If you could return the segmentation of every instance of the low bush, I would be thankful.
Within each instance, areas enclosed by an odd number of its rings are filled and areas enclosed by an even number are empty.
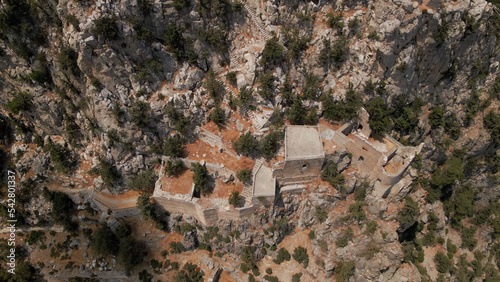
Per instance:
[[[251,133],[252,132],[248,132],[242,135],[241,135],[237,141],[233,142],[233,147],[238,154],[241,154],[246,156],[250,155],[251,152],[256,150],[257,148],[258,150],[259,143]]]
[[[22,111],[30,111],[33,107],[33,100],[32,102],[33,97],[32,95],[26,92],[19,92],[14,94],[13,98],[7,104],[8,109],[14,113],[15,114],[17,114]]]
[[[354,273],[355,267],[355,263],[352,261],[345,261],[337,264],[337,266],[334,271],[336,281],[341,282],[347,282],[349,279]]]
[[[132,177],[131,178],[128,183],[127,186],[128,189],[144,192],[152,192],[154,189],[154,187],[157,177],[154,170],[152,168]]]
[[[272,38],[266,41],[266,43],[262,53],[262,58],[260,62],[260,64],[267,65],[273,62],[277,62],[282,59],[282,58],[284,54],[284,49],[282,45],[280,44],[276,38]]]
[[[337,165],[334,161],[330,160],[329,160],[323,168],[321,172],[321,176],[322,180],[327,181],[335,188],[337,189],[341,189],[343,185],[344,181],[344,176],[338,172]]]
[[[185,251],[184,245],[180,242],[171,242],[170,245],[170,252],[173,254],[177,254],[181,253]]]
[[[229,199],[229,204],[230,204],[235,208],[239,207],[240,204],[239,204],[241,197],[239,192],[237,191],[232,191],[230,196]]]
[[[452,267],[452,263],[448,257],[442,252],[437,252],[434,258],[434,261],[436,265],[436,269],[441,273],[447,273],[450,269]]]
[[[309,256],[307,253],[307,249],[304,248],[300,246],[294,249],[293,258],[298,262],[302,264],[303,264],[304,268],[307,268],[308,266],[309,260]]]
[[[285,261],[289,261],[291,260],[291,256],[289,252],[285,249],[284,248],[280,248],[280,250],[278,252],[277,258],[274,260],[273,261],[274,263],[279,264],[280,264]]]
[[[209,184],[208,181],[208,172],[206,166],[199,163],[193,163],[191,169],[194,173],[193,177],[194,185],[194,189],[198,194],[207,195],[211,193],[213,189],[212,188]]]
[[[239,170],[237,173],[237,177],[242,183],[246,183],[250,181],[252,176],[251,174],[251,170],[248,168],[244,168],[246,169]]]
[[[343,14],[342,12],[336,15],[332,13],[328,13],[326,16],[326,22],[330,28],[340,30],[345,27]]]
[[[169,177],[171,176],[176,177],[180,176],[186,169],[186,168],[183,162],[179,160],[173,160],[175,161],[169,160],[168,160],[165,167],[165,171]]]
[[[104,16],[94,20],[94,25],[93,32],[97,35],[109,40],[114,40],[118,38],[118,24],[116,18],[111,17],[107,16]]]

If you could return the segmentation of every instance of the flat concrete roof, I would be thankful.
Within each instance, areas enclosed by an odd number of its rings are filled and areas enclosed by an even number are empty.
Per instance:
[[[253,195],[256,196],[274,196],[275,194],[275,182],[274,177],[273,177],[271,168],[262,165],[257,172],[255,178]]]
[[[310,126],[292,125],[286,127],[285,132],[285,138],[286,142],[285,146],[286,158],[308,158],[324,156],[323,145],[320,136],[319,131],[317,126]]]

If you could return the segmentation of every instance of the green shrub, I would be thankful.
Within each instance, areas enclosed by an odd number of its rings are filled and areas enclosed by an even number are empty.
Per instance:
[[[422,245],[425,246],[435,246],[436,244],[436,235],[434,231],[428,231],[427,234],[425,234],[422,240]]]
[[[190,7],[191,3],[191,1],[189,0],[173,0],[172,6],[178,11],[183,10],[181,9],[186,8]]]
[[[46,57],[46,53],[41,52],[36,55],[36,62],[30,74],[30,78],[34,81],[42,85],[46,84],[50,84],[51,85],[53,83],[51,74],[48,62]]]
[[[314,240],[316,238],[314,230],[311,230],[308,235],[309,239]]]
[[[436,263],[436,269],[441,273],[447,273],[450,269],[452,267],[452,263],[446,255],[442,252],[437,252],[434,258],[434,262]]]
[[[232,191],[230,196],[229,199],[229,204],[230,204],[235,208],[239,207],[239,203],[241,198],[240,193],[237,191]]]
[[[374,97],[368,104],[366,109],[370,115],[369,120],[369,124],[371,129],[373,133],[378,134],[383,134],[387,132],[389,128],[390,124],[389,113],[387,106],[384,100],[379,96]]]
[[[210,29],[205,29],[207,30],[202,29],[198,30],[197,33],[199,38],[207,43],[218,52],[222,53],[226,52],[229,46],[229,42],[227,38],[227,33],[224,31],[218,28],[212,28]]]
[[[206,79],[204,85],[207,90],[209,93],[210,97],[217,101],[223,99],[225,90],[223,84],[218,80],[216,75],[213,69],[209,69],[209,70],[206,74]]]
[[[305,84],[302,90],[303,95],[304,99],[311,100],[315,100],[318,98],[321,91],[320,87],[319,78],[315,75],[313,73],[307,72],[305,75]]]
[[[51,202],[52,206],[51,216],[56,223],[63,225],[64,230],[67,231],[73,232],[77,230],[78,226],[76,222],[71,221],[71,214],[74,209],[74,204],[69,196],[62,192],[53,192],[49,191],[45,186],[43,192],[43,196]]]
[[[280,140],[281,135],[280,133],[275,131],[272,131],[262,139],[260,143],[259,148],[260,151],[263,156],[268,159],[273,157],[275,154],[277,149],[279,138]]]
[[[291,124],[296,125],[300,125],[304,124],[305,121],[306,111],[305,107],[303,106],[301,97],[297,95],[293,99],[293,101],[290,109],[287,113],[287,116]]]
[[[181,59],[183,56],[185,51],[184,48],[184,43],[185,41],[183,36],[182,35],[182,31],[174,22],[170,22],[166,27],[165,33],[164,36],[164,41],[168,51],[172,53],[177,60]]]
[[[111,187],[115,181],[119,180],[121,177],[115,166],[111,163],[104,159],[99,159],[99,173],[103,181],[106,186]]]
[[[237,73],[235,71],[231,71],[226,74],[226,78],[230,83],[231,84],[234,86],[238,85],[237,84]]]
[[[175,161],[168,160],[165,167],[165,171],[169,177],[172,176],[177,177],[181,175],[186,169],[183,162],[179,160],[175,160]]]
[[[466,35],[470,35],[476,32],[479,28],[481,24],[480,22],[477,22],[472,14],[471,16],[467,10],[463,12],[462,19],[465,23],[466,24],[465,29],[465,33]]]
[[[95,253],[100,256],[117,255],[119,248],[119,242],[116,236],[107,225],[104,224],[99,227],[93,231],[91,240],[90,247],[93,251]]]
[[[253,91],[251,88],[247,87],[242,87],[239,92],[238,95],[238,104],[241,108],[242,107],[250,105],[251,102],[253,97]]]
[[[247,156],[253,151],[257,149],[259,145],[258,141],[253,136],[250,131],[246,133],[242,135],[241,135],[237,141],[233,142],[233,147],[235,151],[239,154],[241,154]]]
[[[358,112],[362,105],[362,99],[360,94],[349,87],[345,97],[345,101],[334,101],[330,93],[324,93],[321,97],[323,104],[323,114],[326,119],[334,121],[347,121],[352,120],[358,118]]]
[[[160,216],[160,215],[159,211],[155,208],[155,206],[153,202],[152,203],[150,198],[151,194],[147,193],[144,193],[139,196],[137,200],[137,205],[141,212],[142,217],[145,219],[150,219],[155,222],[159,220]]]
[[[260,75],[258,80],[261,84],[261,88],[259,94],[262,97],[271,101],[274,95],[274,77],[272,72],[267,72],[267,73]]]
[[[284,53],[284,49],[282,45],[280,44],[276,38],[272,38],[268,40],[267,40],[264,48],[262,54],[262,58],[260,62],[260,64],[266,65],[273,62],[277,62],[283,57]]]
[[[345,26],[344,21],[343,14],[341,11],[339,14],[335,15],[332,13],[328,13],[326,16],[326,22],[330,28],[340,30]]]
[[[151,120],[151,116],[149,103],[141,101],[136,101],[132,103],[130,110],[130,114],[131,120],[136,126],[140,128],[144,128],[148,126]]]
[[[279,282],[278,278],[274,276],[265,275],[264,278],[266,281],[273,282]]]
[[[446,247],[448,252],[452,254],[455,254],[457,251],[457,246],[453,244],[451,240],[449,238],[447,241]]]
[[[408,197],[407,197],[405,201],[405,204],[398,214],[397,219],[400,224],[401,225],[406,226],[410,226],[414,224],[415,223],[419,213],[419,208],[418,203],[413,200],[412,198]]]
[[[324,39],[323,43],[324,47],[320,52],[319,59],[321,63],[326,64],[330,64],[332,61],[338,69],[346,59],[349,51],[349,39],[345,35],[341,35],[332,44],[329,39]]]
[[[142,262],[144,255],[144,247],[140,244],[130,237],[128,237],[121,240],[120,241],[119,249],[117,259],[119,264],[127,271],[129,271],[135,266]]]
[[[477,230],[477,228],[473,226],[472,226],[469,228],[463,227],[461,231],[462,245],[463,248],[466,248],[471,251],[476,247],[477,243],[477,239],[475,239],[475,234]]]
[[[322,223],[328,218],[328,212],[327,210],[322,208],[318,206],[317,206],[315,210],[315,214],[317,219]]]
[[[366,191],[369,184],[368,182],[364,182],[361,186],[357,187],[354,192],[354,197],[356,202],[363,202],[365,199],[366,195]]]
[[[159,72],[163,70],[163,66],[160,60],[158,59],[152,58],[154,59],[150,59],[143,61],[139,62],[138,64],[134,66],[134,70],[135,74],[137,77],[137,79],[143,82],[147,81],[150,77],[151,75]]]
[[[185,251],[184,245],[180,242],[171,242],[170,245],[170,252],[173,254],[177,254],[181,253]]]
[[[79,24],[79,20],[72,14],[67,14],[65,17],[66,21],[73,26],[76,31],[79,32],[80,30]]]
[[[210,116],[210,120],[212,121],[219,126],[224,124],[225,121],[224,112],[220,107],[218,103],[217,103],[214,109],[211,111]]]
[[[279,264],[280,264],[285,261],[289,261],[291,260],[291,256],[289,252],[285,249],[284,248],[280,248],[280,250],[278,252],[277,258],[274,260],[273,261],[274,263]]]
[[[293,258],[298,262],[302,264],[303,264],[304,268],[307,268],[308,266],[309,260],[309,256],[307,253],[307,249],[304,248],[300,246],[294,249]]]
[[[175,282],[203,282],[204,280],[204,273],[198,265],[189,262],[184,265],[183,269],[176,274],[175,279],[174,277]]]
[[[488,130],[491,137],[491,142],[496,145],[500,144],[500,114],[496,112],[492,110],[485,115],[483,119],[484,127]]]
[[[152,192],[154,188],[154,187],[157,177],[156,177],[154,169],[151,168],[139,174],[132,177],[131,178],[128,183],[127,186],[128,189],[144,192]]]
[[[433,36],[433,37],[437,44],[439,46],[445,42],[448,37],[449,25],[449,23],[445,20],[443,19],[441,23],[441,26],[440,24],[437,31]]]
[[[348,215],[349,219],[353,219],[357,222],[366,219],[366,215],[363,208],[363,203],[361,202],[357,202],[349,206],[349,210],[350,214]]]
[[[247,272],[249,270],[252,270],[257,268],[256,258],[255,257],[253,253],[255,249],[253,246],[245,246],[242,251],[242,253],[240,256],[241,260],[244,262],[241,267],[242,268],[243,272]],[[248,269],[245,271],[243,270],[244,266]]]
[[[321,176],[322,180],[327,181],[334,187],[337,189],[341,189],[343,185],[344,181],[344,176],[338,172],[337,165],[333,160],[329,160],[323,168],[321,174]]]
[[[420,243],[411,242],[405,241],[404,243],[403,241],[401,248],[403,252],[405,262],[410,263],[416,264],[424,261],[424,252]]]
[[[174,134],[176,135],[170,136],[165,140],[164,147],[164,154],[170,157],[176,158],[181,157],[185,154],[185,147],[184,145],[186,141],[183,137],[178,134]]]
[[[338,264],[334,271],[336,281],[341,282],[347,282],[352,275],[354,274],[355,264],[353,261],[345,261]]]
[[[308,46],[308,42],[310,41],[310,38],[306,37],[302,37],[299,35],[299,31],[298,29],[294,29],[291,33],[289,29],[285,27],[284,32],[284,37],[285,45],[288,49],[290,55],[291,53],[291,57],[296,60],[299,59],[300,55],[303,51],[307,50]]]
[[[237,173],[237,177],[242,183],[246,183],[251,180],[252,175],[251,174],[251,170],[248,168],[244,168],[246,169],[239,170]]]
[[[32,231],[28,232],[24,240],[28,245],[41,244],[43,244],[46,238],[45,237],[45,232],[41,230],[34,230],[36,231]]]
[[[304,274],[301,273],[297,273],[293,275],[292,278],[292,282],[300,282],[301,280],[302,275]]]
[[[365,233],[368,234],[374,234],[377,229],[377,223],[375,221],[371,221],[367,223],[366,224],[366,229]]]
[[[94,26],[93,31],[96,35],[104,37],[106,39],[110,40],[114,40],[118,38],[118,24],[116,18],[105,16],[104,16],[94,20]]]
[[[95,88],[97,92],[100,92],[104,87],[99,80],[95,77],[91,77],[90,82],[91,85]]]
[[[173,122],[175,130],[180,133],[184,135],[187,134],[188,131],[190,127],[190,123],[188,119],[180,112],[176,110],[174,105],[171,101],[167,106],[165,111],[169,119]]]
[[[433,107],[429,115],[429,124],[434,128],[436,128],[444,125],[444,110],[443,108],[439,106],[434,106],[436,107]]]
[[[194,173],[193,177],[194,185],[194,189],[196,192],[201,194],[205,196],[211,193],[213,189],[212,188],[208,183],[208,173],[205,165],[201,165],[200,163],[193,163],[191,169]]]
[[[369,39],[376,40],[380,40],[380,36],[378,34],[376,30],[372,30],[369,34],[368,37]]]
[[[49,151],[50,151],[50,156],[56,170],[56,171],[60,172],[67,173],[73,168],[74,163],[74,159],[72,158],[72,154],[70,149],[66,147],[59,144],[55,144],[50,141],[46,146],[47,146]]]
[[[15,114],[17,114],[22,111],[30,111],[33,107],[33,100],[32,102],[33,97],[32,95],[26,92],[19,92],[14,94],[13,98],[7,104],[8,109],[14,113]]]
[[[355,17],[348,22],[348,26],[349,28],[354,30],[358,28],[360,25],[360,20],[356,17]]]
[[[335,243],[338,246],[336,247],[342,248],[347,246],[350,240],[351,242],[352,238],[353,240],[354,234],[353,230],[349,227],[345,232],[343,232],[342,236],[337,239]]]

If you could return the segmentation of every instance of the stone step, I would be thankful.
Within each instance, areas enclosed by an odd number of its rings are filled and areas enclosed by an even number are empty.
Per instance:
[[[245,4],[244,3],[244,7],[247,12],[250,16],[251,20],[255,25],[259,31],[263,34],[265,39],[267,40],[271,38],[271,37],[267,32],[261,25],[258,21],[257,18],[257,17],[253,11]]]

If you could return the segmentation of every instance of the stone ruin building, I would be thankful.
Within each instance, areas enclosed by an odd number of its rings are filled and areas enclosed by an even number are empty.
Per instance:
[[[395,196],[404,188],[408,187],[415,175],[410,175],[407,168],[415,156],[420,152],[422,145],[415,147],[405,146],[388,136],[378,139],[370,138],[371,132],[368,122],[368,113],[362,108],[359,120],[347,123],[342,126],[321,121],[317,126],[290,125],[286,127],[284,144],[275,162],[270,164],[263,159],[257,159],[253,164],[251,184],[247,184],[241,189],[242,200],[239,208],[232,208],[228,203],[228,196],[234,188],[229,183],[234,177],[236,171],[222,164],[214,164],[203,161],[211,173],[229,181],[215,182],[215,195],[204,199],[194,197],[194,186],[180,180],[168,180],[163,173],[163,166],[152,197],[158,204],[170,212],[178,212],[193,216],[208,226],[219,219],[238,219],[252,214],[253,210],[262,205],[272,205],[280,192],[301,192],[306,188],[308,183],[320,177],[323,165],[329,160],[334,160],[346,178],[347,191],[367,180],[374,185],[373,196],[383,198]],[[232,153],[222,137],[203,129],[200,133],[202,141],[217,149],[215,153],[221,156],[228,163],[241,161],[241,157]],[[183,162],[189,167],[193,160],[183,158]],[[209,155],[205,155],[207,160],[214,159]],[[264,123],[258,125],[263,128]]]

